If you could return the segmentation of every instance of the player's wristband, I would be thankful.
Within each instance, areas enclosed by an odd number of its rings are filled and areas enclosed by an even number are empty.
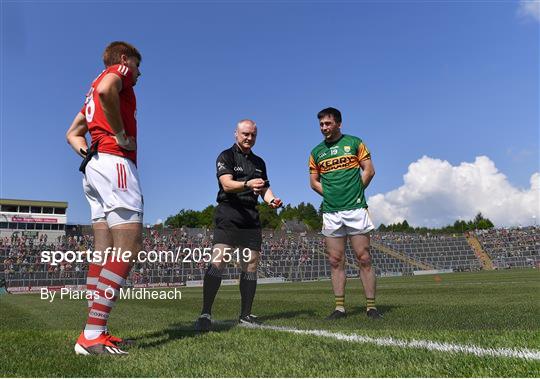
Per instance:
[[[248,189],[249,187],[247,183],[248,183],[248,180],[246,180],[243,185],[244,189]]]
[[[119,146],[124,147],[128,145],[129,144],[129,140],[126,135],[125,132],[126,131],[122,131],[116,134],[115,133],[115,138]]]

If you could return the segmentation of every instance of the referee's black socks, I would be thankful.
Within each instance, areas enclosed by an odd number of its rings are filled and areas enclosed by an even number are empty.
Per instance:
[[[242,272],[240,278],[240,286],[241,300],[241,312],[240,316],[242,317],[250,315],[253,302],[255,295],[257,284],[257,272]]]
[[[218,268],[211,264],[210,264],[205,274],[203,284],[203,306],[201,314],[211,314],[211,309],[216,295],[221,285],[222,277],[223,270]]]

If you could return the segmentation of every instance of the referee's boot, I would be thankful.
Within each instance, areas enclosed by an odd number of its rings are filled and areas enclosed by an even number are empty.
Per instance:
[[[212,324],[211,315],[209,314],[201,314],[195,323],[195,331],[202,333],[210,332],[212,328]]]
[[[250,315],[240,316],[239,319],[239,323],[240,325],[255,326],[263,324],[258,319],[258,317],[252,314],[248,314]]]

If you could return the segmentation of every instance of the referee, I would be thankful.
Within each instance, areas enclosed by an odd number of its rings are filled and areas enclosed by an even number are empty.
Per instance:
[[[216,295],[221,285],[223,271],[227,262],[239,262],[242,270],[240,278],[241,309],[238,323],[253,324],[260,323],[251,311],[257,284],[257,271],[262,241],[262,232],[257,207],[259,194],[272,209],[280,207],[283,202],[273,194],[268,180],[265,162],[251,151],[255,144],[257,135],[257,128],[254,121],[245,119],[238,122],[235,133],[235,144],[230,148],[222,152],[217,158],[216,165],[219,188],[217,199],[218,204],[214,216],[215,223],[212,258],[204,277],[203,292],[203,308],[195,326],[196,330],[203,332],[211,330],[211,309]]]

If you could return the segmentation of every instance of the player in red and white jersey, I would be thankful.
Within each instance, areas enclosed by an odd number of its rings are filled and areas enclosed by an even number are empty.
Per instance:
[[[141,56],[137,49],[128,43],[117,41],[108,45],[103,55],[103,60],[106,68],[94,81],[86,97],[85,104],[76,116],[66,134],[68,142],[72,147],[84,160],[80,169],[83,173],[83,189],[90,206],[96,251],[104,252],[109,248],[115,251],[132,252],[132,256],[109,255],[105,260],[89,265],[87,280],[87,289],[92,295],[89,301],[89,313],[85,328],[79,337],[75,346],[75,353],[85,355],[95,354],[124,355],[128,353],[118,347],[128,342],[109,334],[107,327],[107,320],[121,288],[127,278],[136,254],[142,249],[142,228],[143,200],[136,165],[136,138],[137,134],[136,113],[136,98],[133,88],[140,74],[139,67]],[[91,137],[91,144],[89,149],[86,139],[88,131]]]
[[[92,143],[99,142],[98,151],[128,158],[136,164],[136,148],[130,149],[125,147],[131,138],[136,146],[137,129],[136,114],[136,98],[133,88],[140,73],[138,69],[138,62],[129,62],[138,58],[127,59],[127,64],[115,64],[105,69],[94,81],[86,97],[85,103],[81,110],[81,114],[85,116]],[[118,91],[119,109],[121,120],[113,119],[119,114],[113,109],[108,113],[108,109],[103,107],[100,101],[95,101],[96,90],[111,80],[115,82],[115,86],[120,86],[121,90]],[[107,117],[114,116],[110,124]],[[124,128],[120,128],[120,120]]]

